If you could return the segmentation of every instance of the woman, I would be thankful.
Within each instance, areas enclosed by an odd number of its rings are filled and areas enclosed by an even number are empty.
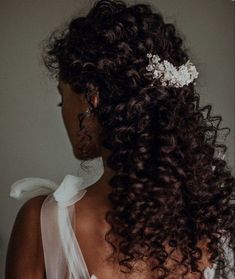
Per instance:
[[[216,266],[221,270],[221,278],[228,278],[225,269],[229,265],[222,240],[226,239],[231,249],[234,224],[231,200],[234,189],[234,178],[223,157],[216,156],[217,151],[224,155],[227,146],[218,143],[218,134],[221,117],[210,116],[211,106],[199,107],[199,94],[194,90],[198,73],[183,46],[183,41],[177,33],[173,24],[165,23],[161,14],[153,11],[148,4],[138,4],[127,7],[123,1],[102,0],[97,2],[85,17],[74,18],[63,31],[52,34],[46,44],[43,57],[46,67],[58,81],[58,90],[62,97],[61,110],[65,126],[76,158],[83,161],[102,157],[105,171],[94,184],[84,186],[82,178],[68,175],[59,186],[49,181],[38,180],[25,186],[29,181],[20,181],[26,193],[33,184],[33,189],[41,190],[26,202],[18,213],[9,243],[6,268],[6,278],[77,278],[119,279],[174,278],[214,278]]]

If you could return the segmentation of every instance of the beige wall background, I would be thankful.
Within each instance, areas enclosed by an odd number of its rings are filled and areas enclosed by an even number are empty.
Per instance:
[[[2,0],[0,4],[0,97],[0,128],[1,134],[0,155],[0,219],[0,274],[3,279],[6,250],[11,230],[17,213],[24,202],[9,198],[10,185],[17,180],[26,177],[42,177],[58,182],[67,174],[77,174],[80,162],[73,157],[72,150],[63,125],[59,107],[56,106],[60,99],[56,89],[56,82],[48,79],[40,59],[41,52],[40,43],[58,26],[75,15],[85,14],[94,1],[56,0],[42,1],[24,0],[19,1],[9,0]],[[143,1],[125,1],[129,3],[151,3],[163,13],[166,22],[174,23],[186,39],[186,45],[190,47],[192,61],[196,64],[200,74],[197,86],[201,96],[201,104],[211,104],[213,108],[213,113],[221,115],[223,119],[222,125],[230,127],[232,131],[227,139],[228,150],[226,154],[227,161],[234,171],[234,2],[230,0],[160,0]]]

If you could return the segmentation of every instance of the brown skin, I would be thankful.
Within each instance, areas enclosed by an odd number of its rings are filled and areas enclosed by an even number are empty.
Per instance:
[[[44,274],[44,259],[43,254],[41,237],[40,220],[40,212],[41,206],[46,196],[39,196],[29,200],[22,206],[17,215],[15,221],[11,234],[7,252],[5,274],[5,279],[42,279],[46,278]]]
[[[92,141],[88,143],[83,133],[79,131],[79,126],[77,117],[78,113],[86,111],[88,107],[88,103],[83,94],[76,94],[67,83],[60,81],[58,85],[63,102],[61,110],[64,124],[73,149],[74,156],[78,159],[83,160],[94,158],[102,155],[104,166],[104,173],[100,179],[92,185],[87,188],[87,192],[83,199],[75,204],[75,210],[78,222],[76,222],[75,233],[78,241],[90,274],[94,274],[99,278],[105,279],[110,278],[115,279],[119,279],[123,278],[118,269],[118,265],[113,266],[103,262],[105,257],[111,252],[110,247],[104,239],[104,236],[109,226],[104,220],[105,212],[111,208],[106,195],[112,190],[109,186],[108,181],[114,174],[112,170],[108,168],[106,162],[109,151],[101,146],[101,128],[95,115],[88,116],[83,122],[85,124],[86,130],[92,137]],[[40,222],[40,213],[42,204],[46,196],[38,196],[27,201],[21,208],[16,217],[8,246],[6,262],[5,279],[45,279],[45,269],[42,244]],[[203,249],[203,257],[200,268],[202,270],[211,265],[208,260],[208,254],[206,250],[206,241],[202,241],[197,245]],[[139,274],[134,273],[128,278],[133,279],[149,279],[153,277],[146,271],[143,271]],[[93,95],[92,102],[94,106],[97,106],[99,101],[99,93]],[[199,278],[191,273],[187,275],[187,279],[194,279]],[[179,278],[180,270],[176,270],[176,272],[171,279]],[[169,259],[167,262],[167,267],[173,266],[175,262]],[[146,267],[141,263],[134,267],[141,269]],[[180,259],[180,252],[172,254],[178,259]],[[84,146],[88,154],[81,153]],[[169,251],[169,246],[165,244],[166,250]],[[87,241],[87,235],[89,235],[89,241]]]
[[[62,103],[61,112],[64,124],[70,141],[72,146],[75,157],[78,159],[84,160],[101,156],[101,128],[97,120],[96,116],[92,115],[87,116],[83,122],[86,128],[87,133],[89,133],[92,137],[92,141],[88,145],[88,141],[83,131],[80,131],[79,126],[79,119],[77,119],[78,114],[86,111],[88,107],[88,103],[84,95],[76,93],[72,90],[69,84],[60,81],[58,85],[58,90],[62,98]],[[98,95],[92,95],[93,105],[97,106],[98,99]],[[82,151],[83,146],[88,154],[85,157]]]
[[[92,114],[86,117],[83,121],[83,123],[88,134],[92,136],[91,142],[88,141],[83,131],[79,131],[79,120],[77,117],[78,114],[86,111],[88,107],[88,103],[86,99],[84,94],[78,94],[73,91],[68,83],[60,81],[58,85],[58,90],[61,95],[62,99],[62,106],[61,111],[64,124],[71,144],[73,149],[73,153],[76,158],[80,160],[84,160],[93,159],[102,155],[104,167],[104,173],[100,179],[95,183],[87,188],[87,195],[95,197],[96,200],[106,200],[107,195],[111,190],[108,184],[108,180],[112,177],[114,172],[107,166],[106,161],[110,151],[105,148],[101,146],[101,142],[102,128],[99,123],[96,116]],[[99,100],[99,96],[98,92],[92,95],[92,102],[95,107],[97,107]],[[82,148],[84,147],[86,151],[86,156],[82,152]]]

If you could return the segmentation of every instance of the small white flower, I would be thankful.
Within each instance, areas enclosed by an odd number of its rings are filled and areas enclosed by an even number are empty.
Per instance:
[[[152,62],[154,63],[158,63],[158,62],[160,59],[161,58],[157,55],[153,55]]]
[[[153,65],[149,64],[146,68],[148,71],[152,71],[154,69]]]
[[[159,70],[154,70],[154,78],[157,78],[161,76],[161,72],[157,71]]]

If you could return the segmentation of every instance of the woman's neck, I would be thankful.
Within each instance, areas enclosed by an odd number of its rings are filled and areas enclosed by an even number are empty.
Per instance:
[[[95,201],[99,204],[103,204],[105,206],[109,205],[109,202],[107,197],[108,195],[112,190],[110,185],[109,184],[109,180],[111,179],[115,172],[110,168],[107,165],[107,158],[110,154],[110,150],[109,152],[107,149],[104,149],[102,155],[104,168],[104,172],[100,179],[86,189],[87,191],[87,195],[92,199],[97,200]]]

